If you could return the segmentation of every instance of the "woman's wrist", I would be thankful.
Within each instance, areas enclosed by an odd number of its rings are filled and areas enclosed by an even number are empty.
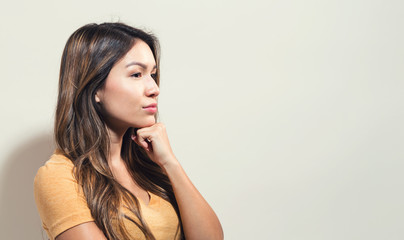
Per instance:
[[[160,165],[166,172],[168,175],[168,172],[179,167],[180,167],[180,165],[178,161],[175,156],[171,156],[169,157]]]

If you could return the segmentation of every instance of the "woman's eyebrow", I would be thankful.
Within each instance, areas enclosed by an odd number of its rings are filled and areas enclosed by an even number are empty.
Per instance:
[[[131,62],[127,64],[126,67],[127,68],[134,65],[137,65],[145,69],[147,69],[147,65],[139,62]],[[153,70],[157,68],[157,67],[155,64],[154,67],[151,69]]]

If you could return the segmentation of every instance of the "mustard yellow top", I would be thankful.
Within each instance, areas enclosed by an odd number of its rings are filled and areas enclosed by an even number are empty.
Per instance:
[[[69,159],[55,151],[48,161],[38,170],[34,182],[34,192],[36,204],[42,221],[42,225],[51,240],[52,240],[61,233],[77,225],[87,222],[94,221],[91,214],[81,188],[77,183],[73,175],[73,163]],[[170,203],[160,197],[149,192],[150,197],[150,201],[147,206],[139,199],[141,213],[151,231],[157,240],[179,239],[180,235],[179,224],[178,218],[174,209]],[[133,240],[145,240],[145,237],[139,228],[133,223],[125,218],[124,223]],[[124,213],[131,217],[134,215],[124,210]]]

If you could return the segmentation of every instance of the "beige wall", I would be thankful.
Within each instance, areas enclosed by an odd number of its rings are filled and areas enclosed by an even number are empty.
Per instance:
[[[227,239],[337,240],[344,239],[403,239],[404,123],[404,2],[391,0],[265,1],[178,1],[47,1],[2,1],[0,9],[0,65],[1,73],[0,104],[1,108],[0,143],[0,239],[42,239],[40,222],[33,199],[32,181],[37,168],[46,161],[52,150],[51,139],[59,63],[63,46],[70,34],[81,25],[88,23],[120,20],[133,25],[145,27],[159,36],[162,44],[162,78],[160,108],[161,121],[166,123],[174,150],[193,181],[213,207],[222,221]]]

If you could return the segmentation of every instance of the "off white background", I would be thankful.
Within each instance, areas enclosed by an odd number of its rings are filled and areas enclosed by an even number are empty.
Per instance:
[[[33,198],[32,181],[37,170],[52,153],[52,130],[60,59],[65,42],[74,30],[89,22],[120,21],[152,31],[160,38],[162,49],[162,74],[160,104],[160,120],[166,124],[174,151],[189,175],[220,217],[227,239],[277,239],[281,240],[352,239],[404,239],[404,126],[404,2],[399,0],[339,0],[317,1],[312,0],[232,1],[104,1],[2,1],[0,5],[0,95],[1,117],[0,134],[0,239],[44,239]]]

